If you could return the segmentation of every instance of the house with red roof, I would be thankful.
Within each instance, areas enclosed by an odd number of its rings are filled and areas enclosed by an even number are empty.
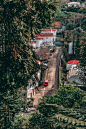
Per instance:
[[[79,60],[72,60],[68,61],[66,65],[66,69],[69,70],[70,69],[72,65],[76,65],[80,64]]]
[[[53,33],[53,36],[55,42],[56,36],[57,29],[53,29],[51,28],[49,29],[40,29],[43,31],[40,33]]]
[[[43,38],[43,42],[42,45],[47,46],[52,46],[54,40],[53,37],[53,33],[40,33],[40,35],[35,35],[39,37],[37,38]]]
[[[40,45],[41,46],[43,42],[43,38],[40,38],[38,37],[33,39],[30,41],[35,41],[36,42],[35,46],[36,44],[36,49],[40,49]]]
[[[58,21],[54,21],[51,25],[51,27],[53,27],[58,31],[56,32],[61,32],[62,28],[62,22]]]

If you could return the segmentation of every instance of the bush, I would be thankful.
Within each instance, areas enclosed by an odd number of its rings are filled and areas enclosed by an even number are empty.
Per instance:
[[[72,23],[68,23],[66,27],[67,30],[73,30],[74,28]]]

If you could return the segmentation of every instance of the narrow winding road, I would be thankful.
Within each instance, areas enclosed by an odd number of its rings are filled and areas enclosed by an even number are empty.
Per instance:
[[[41,98],[43,97],[41,96],[48,95],[52,96],[52,95],[57,93],[57,89],[59,88],[59,64],[61,57],[62,52],[61,47],[56,47],[55,52],[54,52],[49,60],[48,65],[48,69],[46,69],[45,76],[44,78],[47,79],[49,79],[49,83],[47,87],[44,87],[43,85],[39,87],[38,86],[39,91],[37,90],[36,89],[36,94],[33,96],[34,100],[33,106],[34,105],[38,105],[38,99]]]

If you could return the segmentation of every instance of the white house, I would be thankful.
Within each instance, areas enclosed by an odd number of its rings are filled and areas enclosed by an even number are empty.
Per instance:
[[[69,42],[68,45],[69,45],[68,52],[69,54],[73,54],[73,42]]]
[[[68,61],[66,65],[66,69],[69,70],[73,64],[74,65],[80,64],[79,60],[71,60],[69,61]]]
[[[54,40],[53,37],[53,33],[40,33],[40,35],[36,35],[39,37],[37,38],[43,38],[43,43],[41,43],[45,46],[52,46]]]
[[[71,82],[75,81],[76,82],[79,84],[83,84],[80,80],[79,78],[77,65],[72,65],[67,75],[67,80],[69,80]]]
[[[43,42],[43,38],[35,38],[30,41],[35,41],[37,43],[35,44],[37,49],[39,49]]]
[[[80,2],[70,2],[69,4],[68,2],[68,7],[72,7],[74,4],[75,8],[76,6],[80,6]]]
[[[49,29],[42,29],[42,32],[40,33],[53,33],[53,36],[55,42],[56,36],[57,29],[53,29],[51,28]]]

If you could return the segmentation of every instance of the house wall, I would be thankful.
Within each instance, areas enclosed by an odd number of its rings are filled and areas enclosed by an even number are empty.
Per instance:
[[[71,42],[70,44],[69,42],[69,47],[68,52],[69,54],[73,54],[73,42]]]
[[[41,43],[42,45],[43,40],[35,40],[36,42],[36,48],[38,48],[39,50]]]
[[[78,84],[82,84],[80,81],[78,73],[78,69],[75,67],[78,65],[73,65],[73,63],[69,71],[68,72],[67,76],[67,80],[71,81],[69,82],[76,81]]]
[[[81,84],[80,79],[79,81],[79,76],[77,75],[78,76],[73,76],[69,78],[70,83],[71,82],[75,81],[79,84]]]
[[[36,41],[35,45],[33,44],[34,49],[35,48],[38,48],[39,49],[43,41],[44,40],[34,40],[36,39],[30,41]]]
[[[42,44],[46,46],[50,46],[49,45],[51,46],[53,43],[53,37],[41,37],[40,35],[40,38],[43,38],[43,43]]]
[[[34,48],[36,48],[36,43],[32,43],[34,44],[28,44]]]
[[[70,2],[69,4],[68,2],[68,7],[72,7],[74,4],[75,8],[76,6],[80,6],[80,2]]]

